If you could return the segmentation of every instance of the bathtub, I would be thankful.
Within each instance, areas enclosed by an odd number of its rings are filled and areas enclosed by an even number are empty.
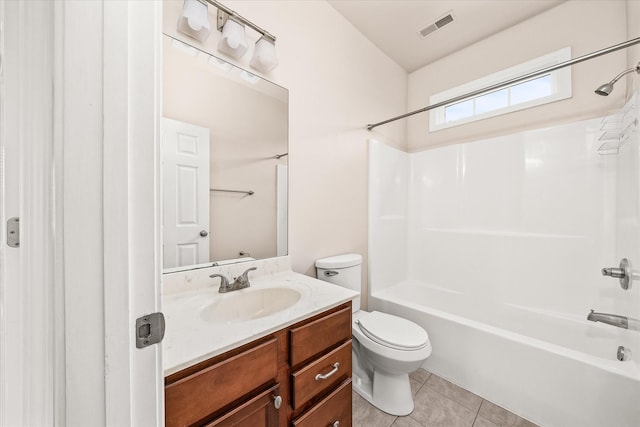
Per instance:
[[[640,374],[637,363],[633,361],[620,362],[616,358],[617,347],[636,341],[638,332],[625,330],[587,321],[585,316],[574,316],[527,307],[486,301],[470,295],[450,291],[434,285],[408,280],[372,293],[369,300],[369,308],[401,316],[420,324],[428,331],[434,351],[425,364],[424,368],[543,427],[640,427]],[[633,357],[640,358],[640,348]]]

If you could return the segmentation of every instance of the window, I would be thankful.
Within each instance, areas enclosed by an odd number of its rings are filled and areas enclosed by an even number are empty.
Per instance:
[[[483,94],[452,104],[430,110],[429,131],[434,131],[503,114],[549,103],[571,97],[571,71],[569,66],[561,69],[517,83],[507,87]],[[568,47],[527,62],[445,91],[430,96],[429,101],[430,105],[477,90],[548,67],[571,59],[571,51]]]

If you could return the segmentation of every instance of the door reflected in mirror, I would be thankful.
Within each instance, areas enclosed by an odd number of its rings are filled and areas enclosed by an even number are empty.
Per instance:
[[[162,122],[163,266],[165,272],[182,270],[226,263],[268,258],[287,254],[288,133],[288,91],[283,88],[165,34],[163,44],[163,118]]]

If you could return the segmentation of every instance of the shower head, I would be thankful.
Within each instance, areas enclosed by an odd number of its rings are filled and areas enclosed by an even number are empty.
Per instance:
[[[596,89],[595,93],[602,96],[608,96],[612,92],[614,88],[614,84],[622,77],[627,74],[635,71],[636,73],[640,74],[640,61],[635,67],[624,71],[616,76],[610,82],[603,84]]]
[[[614,86],[614,82],[611,82],[600,85],[595,91],[596,94],[603,96],[608,96],[613,90]]]

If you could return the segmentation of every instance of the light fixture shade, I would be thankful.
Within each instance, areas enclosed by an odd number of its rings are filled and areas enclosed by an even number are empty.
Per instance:
[[[183,33],[201,42],[203,42],[208,36],[211,30],[211,27],[208,18],[208,10],[207,5],[198,0],[185,0],[183,6],[182,14],[179,18],[177,27],[178,31]]]
[[[274,40],[267,36],[263,36],[256,42],[255,46],[253,56],[250,62],[251,67],[264,73],[267,73],[274,69],[278,64],[275,52],[275,44]]]
[[[223,53],[235,58],[239,58],[245,54],[248,48],[248,44],[246,40],[244,24],[239,23],[232,18],[234,17],[229,17],[224,25],[221,37],[218,44],[218,50]]]

